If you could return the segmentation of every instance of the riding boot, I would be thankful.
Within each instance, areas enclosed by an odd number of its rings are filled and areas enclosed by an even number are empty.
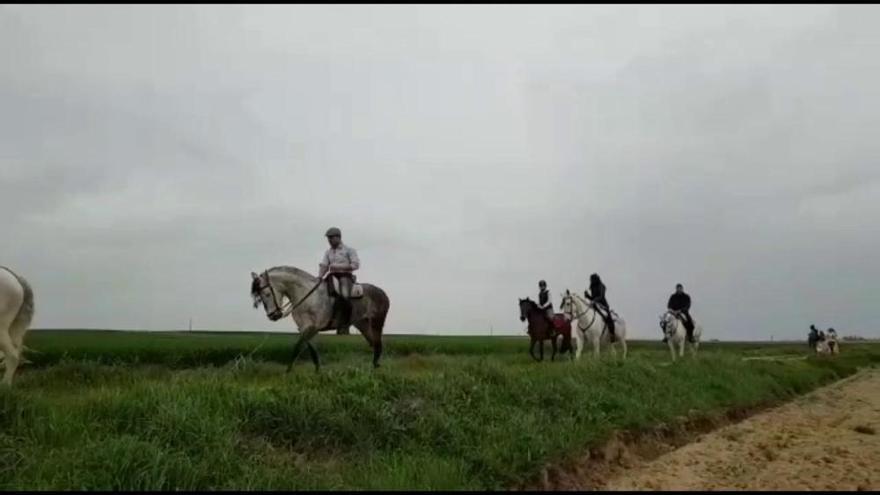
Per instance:
[[[333,299],[333,303],[331,309],[331,318],[327,325],[324,329],[339,328],[339,323],[341,320],[341,312],[342,302],[340,297],[334,295]]]
[[[605,314],[601,314],[604,320],[609,333],[609,340],[612,344],[616,341],[615,328],[613,318],[610,313],[609,309],[605,308]]]
[[[351,302],[340,298],[339,301],[340,305],[338,313],[337,335],[350,335],[350,322],[352,310]]]

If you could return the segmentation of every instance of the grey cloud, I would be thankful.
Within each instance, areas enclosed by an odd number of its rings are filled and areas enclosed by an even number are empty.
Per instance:
[[[810,321],[870,335],[874,316],[866,294],[872,293],[880,270],[874,256],[879,243],[870,221],[878,212],[876,167],[879,66],[876,7],[680,6],[9,6],[0,8],[0,57],[15,62],[0,66],[0,207],[5,212],[0,258],[32,279],[40,302],[36,326],[182,327],[191,315],[202,328],[291,330],[252,311],[245,291],[250,271],[286,263],[313,271],[325,246],[321,233],[337,224],[365,262],[360,278],[384,286],[391,296],[390,332],[517,333],[520,328],[514,298],[532,294],[540,277],[555,291],[582,290],[590,273],[599,272],[609,285],[609,297],[639,337],[657,337],[656,318],[675,282],[685,282],[710,338],[801,337]]]

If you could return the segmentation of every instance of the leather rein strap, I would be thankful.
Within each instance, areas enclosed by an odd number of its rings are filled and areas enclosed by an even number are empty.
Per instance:
[[[325,279],[324,277],[318,279],[317,283],[295,304],[292,304],[284,310],[278,303],[274,289],[269,281],[268,271],[264,271],[264,275],[266,282],[272,293],[273,301],[275,304],[276,308],[281,309],[281,316],[279,316],[278,320],[285,318],[288,316],[298,307],[313,293],[318,289]],[[290,304],[289,300],[287,304]]]

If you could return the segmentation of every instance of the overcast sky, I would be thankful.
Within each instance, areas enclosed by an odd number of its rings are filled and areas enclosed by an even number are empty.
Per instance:
[[[0,11],[0,260],[30,280],[36,292],[36,328],[184,329],[192,316],[195,328],[293,331],[292,321],[271,323],[249,301],[250,272],[286,263],[316,273],[329,226],[338,226],[363,260],[359,279],[385,288],[391,299],[388,333],[521,334],[517,297],[536,296],[538,279],[547,279],[556,305],[564,288],[583,291],[590,273],[599,272],[608,287],[608,300],[629,322],[631,336],[660,338],[657,319],[677,281],[684,284],[707,339],[804,338],[811,322],[848,334],[877,335],[880,234],[880,9],[876,6],[282,6],[1,6]]]

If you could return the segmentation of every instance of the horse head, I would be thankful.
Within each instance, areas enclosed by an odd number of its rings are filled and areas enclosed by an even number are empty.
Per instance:
[[[268,270],[259,275],[252,271],[251,294],[255,310],[262,302],[268,318],[273,321],[279,320],[283,314],[277,289],[273,284],[271,279],[268,274]]]
[[[575,313],[573,297],[568,289],[564,294],[561,294],[561,299],[560,308],[562,312],[566,317],[570,321],[574,319],[574,315]]]
[[[668,328],[670,327],[670,323],[674,320],[675,316],[671,310],[667,310],[667,311],[660,315],[659,320],[660,320],[659,324],[664,333],[666,333]]]
[[[535,309],[537,309],[537,304],[529,298],[524,299],[519,299],[520,317],[520,321],[526,321],[530,313]]]

